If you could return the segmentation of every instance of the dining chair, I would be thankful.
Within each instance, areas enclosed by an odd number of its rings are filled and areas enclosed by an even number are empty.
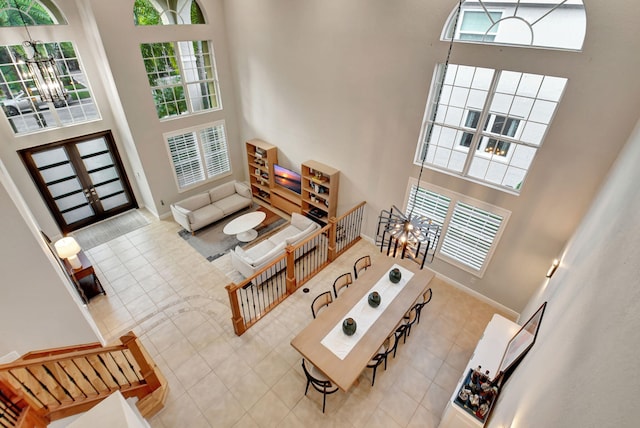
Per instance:
[[[348,288],[349,285],[353,283],[352,274],[349,272],[343,274],[336,278],[333,285],[334,294],[337,299],[339,294],[339,291],[346,287]]]
[[[302,367],[307,380],[305,391],[305,395],[306,397],[310,384],[315,389],[323,394],[323,403],[322,410],[324,414],[326,403],[326,395],[335,393],[339,388],[332,383],[324,374],[311,364],[309,369],[305,364],[305,360],[303,357],[302,362]]]
[[[432,298],[432,292],[431,288],[428,288],[423,294],[421,298],[414,306],[416,310],[417,318],[416,323],[420,323],[420,317],[422,309],[429,303]]]
[[[315,319],[319,311],[333,302],[333,298],[330,291],[326,291],[318,295],[313,301],[311,305],[312,314],[314,319]]]
[[[412,327],[416,322],[417,318],[417,310],[415,304],[404,316],[398,329],[401,333],[403,340],[403,344],[406,343],[406,337],[410,336],[410,332]]]
[[[354,264],[354,274],[356,281],[358,278],[358,273],[366,269],[371,266],[371,259],[369,255],[365,255],[367,256],[363,256],[356,260]]]
[[[393,353],[394,359],[396,352],[399,338],[401,333],[396,330],[387,338],[383,344],[379,349],[377,353],[370,361],[366,366],[373,369],[372,378],[372,387],[374,384],[376,375],[377,367],[383,363],[384,363],[385,372],[387,367],[387,359],[389,354]]]

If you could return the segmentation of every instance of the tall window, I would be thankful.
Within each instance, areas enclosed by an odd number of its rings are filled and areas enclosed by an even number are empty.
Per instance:
[[[184,41],[180,42],[150,43],[141,45],[141,51],[158,116],[160,119],[207,110],[219,110],[221,106],[213,52],[208,41]]]
[[[219,178],[230,173],[231,169],[227,145],[224,120],[198,127],[165,134],[168,150],[174,169],[174,173],[179,190],[184,190],[207,181]]]
[[[444,68],[439,66],[425,115],[416,163],[422,163],[423,156],[426,166],[439,169],[514,192],[519,192],[534,157],[543,140],[566,84],[565,78],[450,64],[445,77],[435,120],[431,120]]]
[[[135,24],[141,26],[160,25],[204,24],[205,20],[201,10],[196,0],[136,0],[133,8]]]
[[[5,46],[0,46],[0,104],[13,130],[17,134],[28,133],[45,129],[57,128],[99,119],[100,116],[89,87],[88,80],[82,69],[80,61],[74,47],[71,42],[51,42],[37,45],[41,54],[53,57],[58,71],[67,93],[67,98],[54,103],[48,102],[40,98],[33,79],[24,60],[27,56],[23,45]]]
[[[481,277],[484,273],[510,215],[508,211],[441,188],[423,183],[420,187],[415,179],[410,179],[407,208],[407,212],[413,209],[414,213],[426,216],[442,227],[442,236],[441,243],[436,250],[436,257]]]
[[[467,0],[462,4],[460,21],[453,36],[457,40],[488,44],[513,45],[571,50],[581,50],[586,31],[586,15],[583,2],[579,0],[511,0]],[[451,39],[456,11],[454,9],[443,32],[442,39]]]

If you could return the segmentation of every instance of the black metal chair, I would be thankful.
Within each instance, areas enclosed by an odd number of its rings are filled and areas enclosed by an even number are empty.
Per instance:
[[[358,273],[366,269],[371,266],[371,259],[369,255],[368,255],[358,258],[354,264],[354,274],[356,281],[358,277]]]
[[[346,273],[341,275],[334,281],[333,288],[334,294],[336,298],[338,297],[340,290],[341,290],[346,287],[348,288],[349,285],[353,283],[352,274],[349,272]]]
[[[431,288],[428,288],[423,294],[421,300],[414,305],[415,309],[416,309],[417,317],[416,323],[420,323],[420,317],[422,309],[431,301],[432,297],[432,292]]]
[[[389,354],[393,353],[393,357],[395,358],[398,342],[400,337],[402,333],[396,330],[387,338],[383,344],[379,349],[377,354],[373,357],[367,365],[367,367],[373,369],[372,378],[372,387],[374,384],[376,375],[377,367],[383,363],[385,371],[387,367],[387,359]]]
[[[306,397],[310,385],[319,392],[323,393],[323,403],[322,410],[324,414],[326,403],[326,395],[336,392],[339,388],[332,383],[325,375],[312,365],[308,370],[303,357],[302,362],[302,367],[307,380],[305,391],[305,395]]]
[[[312,302],[311,307],[313,318],[315,318],[321,309],[327,306],[333,302],[333,298],[330,291],[326,291],[318,295]]]
[[[412,326],[416,323],[417,319],[417,310],[415,304],[404,316],[398,329],[401,333],[403,339],[403,343],[406,343],[406,339],[410,334]]]

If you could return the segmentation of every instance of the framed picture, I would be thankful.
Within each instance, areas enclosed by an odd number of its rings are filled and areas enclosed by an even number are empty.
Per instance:
[[[521,328],[508,343],[498,370],[498,378],[502,377],[515,367],[532,346],[535,342],[543,315],[546,307],[547,302],[544,302],[541,306]]]

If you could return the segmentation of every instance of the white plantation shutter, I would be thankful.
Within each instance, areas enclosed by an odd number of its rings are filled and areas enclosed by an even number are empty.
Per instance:
[[[502,223],[503,217],[459,201],[455,205],[440,252],[440,253],[449,257],[478,271],[482,270],[486,259],[493,245]]]
[[[230,164],[224,128],[224,124],[200,130],[200,138],[203,149],[207,174],[208,178],[212,178],[218,175],[226,173],[230,171]]]
[[[216,178],[222,175],[230,173],[231,169],[224,125],[224,121],[220,121],[188,130],[182,130],[170,135],[165,135],[179,190],[181,190],[202,182]]]
[[[180,189],[204,180],[204,173],[200,159],[200,155],[195,133],[182,134],[167,138],[168,145],[178,184]]]
[[[407,208],[407,212],[411,212],[412,208],[415,214],[419,214],[431,219],[433,222],[442,227],[447,216],[451,199],[443,195],[439,194],[427,189],[418,187],[414,183],[411,187],[408,205]],[[418,193],[416,197],[416,192]]]

